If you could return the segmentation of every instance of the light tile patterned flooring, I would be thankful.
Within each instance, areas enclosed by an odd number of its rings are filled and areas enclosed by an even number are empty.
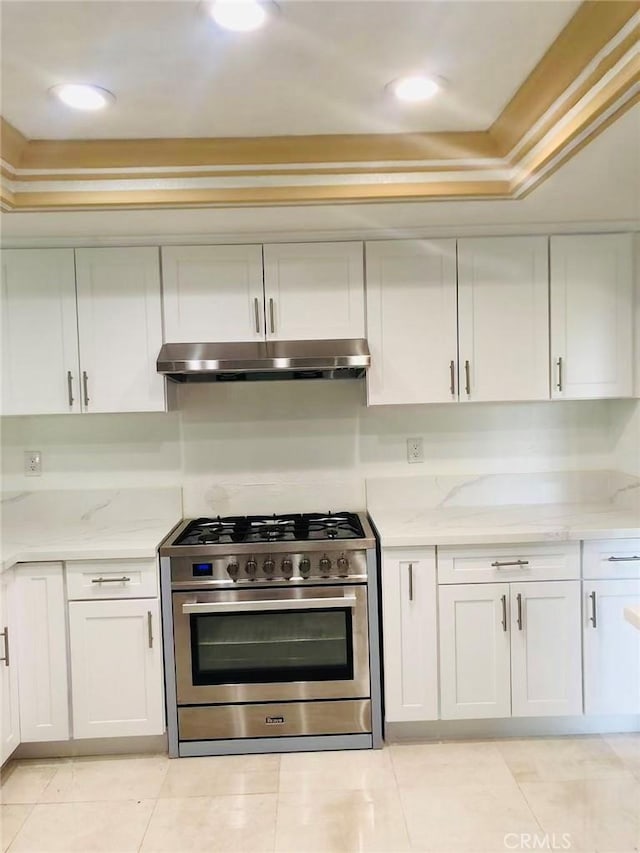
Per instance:
[[[381,751],[317,753],[168,760],[165,756],[137,756],[12,762],[2,776],[2,845],[10,853],[90,853],[222,851],[291,851],[297,853],[316,851],[436,851],[442,853],[524,850],[561,850],[624,853],[640,850],[640,734],[592,737],[393,745]]]

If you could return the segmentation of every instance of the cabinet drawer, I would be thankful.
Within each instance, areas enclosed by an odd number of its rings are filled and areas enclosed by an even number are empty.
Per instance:
[[[437,547],[438,584],[467,583],[493,583],[502,581],[551,580],[563,580],[580,579],[580,547],[578,542],[557,544],[535,544],[465,547]]]
[[[620,539],[616,540],[602,540],[583,542],[583,577],[588,578],[615,579],[636,578],[640,577],[640,539]]]
[[[67,595],[69,600],[83,600],[158,597],[158,568],[156,559],[143,559],[119,560],[74,561],[66,563]]]

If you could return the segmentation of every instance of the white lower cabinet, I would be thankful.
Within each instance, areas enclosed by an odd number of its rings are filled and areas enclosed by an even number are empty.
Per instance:
[[[410,552],[391,549],[383,551],[382,578],[385,719],[388,722],[433,720],[438,719],[436,576],[434,547]]]
[[[14,751],[20,743],[18,672],[16,657],[15,630],[13,615],[15,611],[14,599],[15,585],[13,569],[3,573],[0,582],[0,713],[0,764],[4,763]]]
[[[510,716],[510,645],[508,625],[509,593],[508,584],[465,584],[439,587],[441,718],[448,719],[496,718]]]
[[[74,601],[69,603],[69,618],[72,688],[73,728],[75,738],[92,738],[160,734],[164,731],[163,682],[159,603],[157,599],[130,599],[126,600]]]
[[[584,599],[583,604],[585,714],[640,714],[640,631],[624,619],[625,607],[637,606],[640,599],[640,579],[618,580],[585,580],[583,586]]]
[[[439,587],[441,712],[442,719],[469,719],[517,716],[579,715],[582,711],[580,620],[580,581],[548,581],[544,582],[444,585]]]
[[[511,714],[519,717],[580,715],[582,711],[582,687],[580,581],[557,581],[510,584],[511,612]]]
[[[20,565],[16,571],[16,604],[19,615],[19,640],[17,657],[19,669],[21,741],[26,742],[55,741],[68,739],[70,734],[65,610],[66,606],[62,563],[35,563]]]

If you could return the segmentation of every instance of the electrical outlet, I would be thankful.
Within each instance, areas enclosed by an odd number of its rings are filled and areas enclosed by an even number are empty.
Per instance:
[[[40,451],[24,451],[24,472],[26,476],[41,476],[42,472],[42,455]]]
[[[407,459],[408,463],[420,463],[424,462],[423,442],[422,438],[407,438]]]

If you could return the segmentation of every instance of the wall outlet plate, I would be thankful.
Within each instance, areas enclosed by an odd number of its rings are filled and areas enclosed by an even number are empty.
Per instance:
[[[418,437],[419,438],[407,438],[407,459],[408,463],[420,463],[424,462],[423,439]]]
[[[42,455],[40,451],[33,451],[29,450],[24,452],[24,474],[27,476],[41,476],[42,472]]]

